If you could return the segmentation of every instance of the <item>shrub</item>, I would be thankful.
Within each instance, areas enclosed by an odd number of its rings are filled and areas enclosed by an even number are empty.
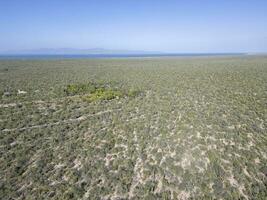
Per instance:
[[[97,85],[93,83],[89,82],[91,83],[83,84],[75,84],[67,85],[67,86],[64,90],[64,92],[68,95],[75,95],[80,94],[91,93],[95,91],[97,87]]]
[[[88,82],[90,83],[82,84],[73,84],[67,85],[67,86],[64,90],[64,91],[67,95],[71,96],[79,94],[82,95],[86,95],[84,98],[86,101],[91,102],[107,100],[111,100],[116,98],[120,98],[124,96],[128,96],[128,97],[132,98],[142,93],[138,90],[132,90],[126,91],[117,89],[117,87],[111,87],[111,84],[107,83],[100,83]]]
[[[141,94],[141,91],[137,90],[130,90],[127,94],[128,97],[135,97],[140,94]]]
[[[99,101],[100,99],[100,101],[105,100],[111,100],[117,98],[119,98],[123,96],[123,93],[117,90],[108,89],[100,88],[101,89],[96,89],[95,92],[92,93],[85,97],[85,100],[89,102]]]

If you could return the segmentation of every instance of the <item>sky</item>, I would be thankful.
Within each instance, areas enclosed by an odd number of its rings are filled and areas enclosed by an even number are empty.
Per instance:
[[[0,0],[0,51],[48,48],[73,48],[86,49],[95,48],[156,51],[175,53],[200,53],[241,52],[267,52],[267,0]]]

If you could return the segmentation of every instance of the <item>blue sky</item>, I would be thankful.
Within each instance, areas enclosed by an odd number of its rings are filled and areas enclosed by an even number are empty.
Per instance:
[[[226,52],[267,52],[267,0],[183,0],[66,0],[0,0],[0,51],[43,48],[97,48],[160,51],[181,53]]]

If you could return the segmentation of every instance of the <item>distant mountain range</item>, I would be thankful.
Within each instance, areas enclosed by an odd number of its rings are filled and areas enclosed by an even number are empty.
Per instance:
[[[0,54],[5,55],[88,55],[93,54],[91,55],[100,54],[132,54],[162,54],[162,52],[152,51],[142,51],[122,50],[116,50],[100,48],[85,49],[65,48],[41,48],[39,49],[17,50],[6,51],[4,52],[0,52]]]

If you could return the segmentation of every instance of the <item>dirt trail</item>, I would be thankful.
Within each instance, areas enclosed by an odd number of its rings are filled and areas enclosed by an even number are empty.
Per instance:
[[[14,103],[10,103],[8,104],[0,104],[0,108],[3,108],[14,107],[20,104]]]
[[[44,128],[49,126],[53,126],[63,124],[68,124],[83,121],[89,118],[90,117],[101,115],[106,113],[110,113],[114,111],[115,110],[105,110],[107,111],[103,111],[93,114],[83,115],[77,118],[72,118],[52,123],[49,123],[38,125],[27,127],[18,128],[8,129],[1,130],[4,132],[21,131],[35,129],[40,128]],[[120,110],[122,109],[118,109],[116,110]]]
[[[73,96],[62,97],[50,99],[46,101],[41,100],[29,101],[16,102],[3,104],[0,104],[0,108],[4,108],[20,106],[27,104],[43,104],[48,103],[46,104],[53,103],[57,103],[65,101],[65,100],[76,99],[81,97],[85,95],[75,95]]]

